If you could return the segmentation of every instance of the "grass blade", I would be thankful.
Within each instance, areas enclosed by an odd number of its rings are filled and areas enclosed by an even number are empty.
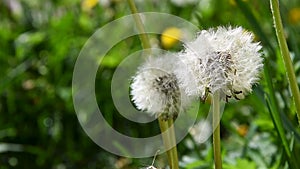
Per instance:
[[[279,112],[275,112],[277,111],[274,105],[270,100],[266,93],[265,98],[267,102],[267,105],[271,116],[276,130],[279,136],[280,140],[283,145],[285,155],[286,155],[289,166],[290,169],[299,169],[299,166],[298,168],[297,163],[295,158],[292,154],[290,150],[289,144],[285,136],[285,132],[283,128],[282,122],[279,115]]]
[[[296,107],[296,111],[298,118],[298,123],[300,126],[300,94],[297,82],[293,65],[291,59],[289,51],[285,37],[282,23],[279,8],[279,4],[278,0],[270,0],[271,9],[273,17],[275,29],[281,53],[282,59],[284,62],[285,67],[287,74],[288,79],[294,103]]]

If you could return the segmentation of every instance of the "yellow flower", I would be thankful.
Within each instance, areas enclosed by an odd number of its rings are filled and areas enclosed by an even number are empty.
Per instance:
[[[248,132],[249,126],[245,124],[240,124],[242,125],[237,126],[236,131],[237,129],[237,133],[241,136],[245,137],[246,136]]]
[[[289,22],[293,24],[297,24],[300,23],[300,7],[296,8],[294,8],[289,11],[288,16]]]
[[[90,11],[93,7],[97,5],[98,1],[99,0],[83,0],[81,6],[82,10],[85,11]]]
[[[161,43],[163,47],[163,48],[168,49],[169,49],[177,44],[180,39],[182,38],[182,34],[181,30],[175,27],[171,27],[166,29],[165,29],[162,34],[161,39]]]

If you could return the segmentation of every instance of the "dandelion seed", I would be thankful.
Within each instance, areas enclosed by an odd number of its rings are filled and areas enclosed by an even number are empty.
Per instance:
[[[170,55],[166,55],[161,57],[151,58],[145,63],[140,67],[137,73],[133,78],[133,82],[131,85],[131,90],[132,100],[138,109],[145,111],[153,115],[159,116],[163,115],[165,119],[172,118],[176,118],[179,112],[184,106],[188,104],[188,100],[187,96],[183,95],[178,85],[178,81],[176,76],[173,72],[176,60],[174,56]]]
[[[199,33],[195,41],[191,42],[185,44],[185,49],[179,56],[182,62],[189,66],[189,71],[184,71],[179,68],[176,72],[177,72],[180,84],[185,90],[188,95],[194,95],[199,97],[205,101],[208,92],[213,94],[216,90],[220,90],[223,96],[223,99],[227,101],[231,98],[234,98],[238,100],[243,99],[246,94],[252,91],[252,85],[256,83],[259,79],[259,73],[263,67],[261,54],[260,51],[262,47],[259,43],[253,42],[254,37],[252,33],[245,31],[242,27],[232,28],[219,27],[215,29],[204,30]]]
[[[159,169],[153,166],[157,155],[160,150],[158,150],[155,154],[151,165],[145,168],[146,169]]]

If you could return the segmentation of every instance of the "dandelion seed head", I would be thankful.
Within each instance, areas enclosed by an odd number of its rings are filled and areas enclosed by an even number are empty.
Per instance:
[[[241,27],[234,28],[230,27],[219,27],[215,29],[204,30],[200,32],[195,40],[185,44],[185,49],[179,56],[182,62],[189,66],[188,71],[186,71],[194,77],[192,78],[186,78],[186,73],[179,73],[179,83],[185,88],[188,95],[203,96],[207,88],[212,94],[219,89],[226,97],[233,97],[237,99],[243,99],[244,95],[252,91],[252,85],[256,83],[259,79],[259,73],[263,66],[263,59],[260,52],[261,48],[262,48],[260,44],[253,41],[254,37],[252,33],[246,31]]]
[[[133,78],[133,81],[131,85],[131,92],[132,100],[138,109],[145,111],[153,115],[160,116],[158,115],[164,114],[168,118],[175,118],[179,112],[183,107],[183,105],[187,105],[189,100],[186,95],[182,95],[179,87],[177,78],[173,71],[176,61],[176,57],[170,55],[166,55],[160,57],[150,58],[140,67],[137,73]]]

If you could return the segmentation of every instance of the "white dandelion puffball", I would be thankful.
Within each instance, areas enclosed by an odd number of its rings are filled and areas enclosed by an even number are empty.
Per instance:
[[[138,71],[134,77],[131,86],[131,92],[132,100],[138,109],[148,112],[152,115],[156,115],[157,117],[162,114],[168,118],[176,118],[178,114],[188,102],[189,98],[181,93],[179,86],[177,78],[173,72],[175,64],[176,57],[171,55],[166,55],[158,57],[152,57],[147,60],[143,65],[139,67]]]
[[[182,70],[179,68],[176,72],[178,75],[180,84],[185,90],[188,95],[193,95],[205,99],[208,93],[213,93],[219,90],[227,101],[228,98],[243,99],[246,94],[252,91],[252,85],[256,83],[259,79],[259,74],[263,66],[263,59],[260,52],[262,46],[258,43],[253,41],[255,36],[252,33],[248,32],[241,27],[231,28],[233,27],[218,27],[215,29],[204,30],[200,32],[195,40],[185,44],[185,50],[181,53],[179,57],[183,63],[189,66],[187,71]]]

